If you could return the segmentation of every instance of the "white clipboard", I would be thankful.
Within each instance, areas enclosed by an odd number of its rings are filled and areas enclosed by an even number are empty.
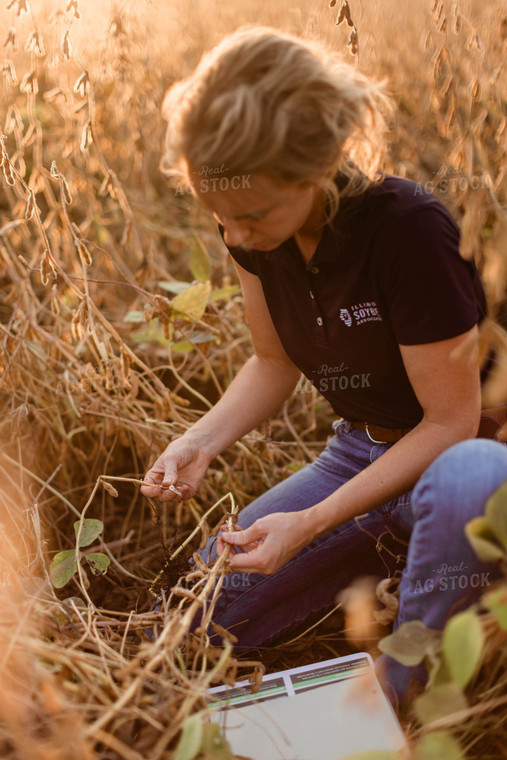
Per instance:
[[[408,750],[404,735],[390,702],[384,694],[376,677],[371,656],[365,652],[266,675],[255,694],[249,681],[239,681],[232,687],[222,686],[209,689],[209,706],[213,710],[211,720],[220,726],[234,754],[253,760],[342,760],[352,753],[369,750],[384,750],[399,751],[403,757]]]

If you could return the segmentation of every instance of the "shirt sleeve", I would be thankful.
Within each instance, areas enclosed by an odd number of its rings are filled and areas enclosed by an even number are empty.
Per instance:
[[[411,213],[397,220],[390,229],[388,237],[389,247],[382,245],[385,256],[379,277],[384,294],[388,317],[398,344],[407,345],[423,344],[452,338],[469,330],[485,316],[486,307],[483,289],[474,263],[463,259],[459,251],[460,234],[457,225],[444,207],[430,206]]]

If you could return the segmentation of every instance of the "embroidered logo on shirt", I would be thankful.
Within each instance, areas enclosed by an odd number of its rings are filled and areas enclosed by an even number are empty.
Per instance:
[[[352,324],[352,318],[348,309],[342,308],[340,310],[340,319],[344,322],[347,327],[350,327]]]
[[[350,309],[344,308],[340,308],[339,317],[349,328],[353,323],[357,326],[370,322],[379,321],[383,321],[377,305],[375,301],[368,301],[356,304],[350,307]]]

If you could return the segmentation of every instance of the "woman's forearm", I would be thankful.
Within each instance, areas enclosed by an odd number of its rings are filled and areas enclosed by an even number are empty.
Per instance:
[[[451,445],[476,434],[473,424],[469,430],[460,425],[452,426],[423,421],[364,470],[352,478],[327,498],[304,512],[304,518],[310,535],[315,538],[325,533],[342,523],[392,500],[412,489],[421,475],[436,457]]]
[[[277,362],[254,355],[244,365],[215,406],[186,432],[185,436],[199,441],[199,446],[206,451],[211,459],[237,440],[260,424],[276,412],[293,391],[300,376],[300,371],[292,365]]]

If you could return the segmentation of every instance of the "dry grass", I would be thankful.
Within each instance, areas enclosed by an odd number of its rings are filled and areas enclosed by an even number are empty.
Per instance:
[[[250,351],[240,298],[231,290],[231,267],[209,219],[185,198],[177,197],[157,170],[163,129],[158,111],[166,85],[193,67],[202,50],[242,22],[266,23],[322,37],[346,51],[351,27],[334,23],[339,8],[314,0],[283,8],[265,0],[242,4],[202,0],[186,4],[154,2],[112,4],[107,13],[92,2],[32,2],[32,13],[20,13],[24,0],[16,0],[0,12],[4,46],[2,152],[3,184],[0,188],[0,328],[3,492],[1,522],[5,529],[0,558],[2,582],[0,752],[5,758],[171,758],[184,718],[204,705],[202,696],[210,682],[233,677],[239,666],[252,672],[253,664],[236,662],[229,644],[214,650],[204,636],[188,640],[188,624],[197,604],[213,610],[206,596],[222,566],[199,571],[162,611],[149,611],[161,568],[210,507],[231,491],[239,507],[311,458],[328,434],[329,409],[312,394],[297,393],[271,424],[247,437],[214,462],[198,499],[157,512],[141,499],[135,482],[171,436],[180,434],[218,398]],[[358,66],[379,78],[387,76],[401,110],[392,134],[390,171],[434,183],[437,194],[463,224],[465,255],[475,254],[482,266],[493,311],[501,318],[505,288],[505,122],[501,98],[506,21],[501,2],[416,3],[381,0],[371,4],[349,2],[359,45]],[[53,591],[46,570],[54,551],[73,548],[73,522],[84,514],[104,522],[103,547],[113,561],[107,576],[87,578],[83,570],[63,591]],[[199,320],[170,311],[169,293],[160,283],[198,277],[206,258],[197,256],[196,232],[210,259],[213,295]],[[323,626],[285,648],[260,653],[272,669],[348,651],[345,637]],[[496,730],[497,712],[484,710],[471,726],[459,729],[472,757],[497,757],[478,753],[477,736]],[[505,665],[506,647],[492,634],[496,665],[485,677],[481,700],[507,692],[496,668]],[[493,400],[505,392],[505,333],[490,324],[483,336],[501,346],[500,372],[491,391]],[[188,571],[183,561],[165,568],[170,586]],[[123,476],[115,498],[100,476]],[[232,505],[229,497],[208,518],[214,526]],[[149,324],[124,320],[128,313],[145,311]],[[163,634],[150,643],[145,630],[157,625]],[[63,600],[80,597],[85,606]]]

